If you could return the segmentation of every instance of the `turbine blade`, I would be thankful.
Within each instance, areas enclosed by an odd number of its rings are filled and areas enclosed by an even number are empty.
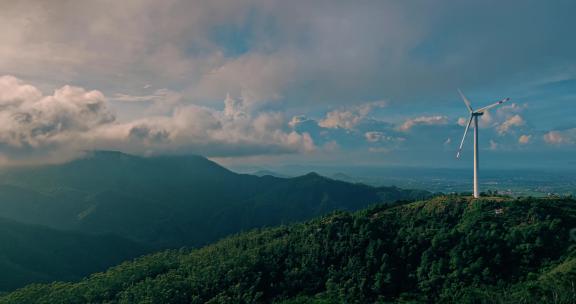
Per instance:
[[[464,142],[467,135],[467,133],[471,124],[473,119],[473,115],[471,115],[467,125],[465,129],[465,131],[460,145],[457,154],[457,158],[459,159],[460,157]]]
[[[476,111],[476,113],[481,113],[489,109],[499,105],[505,102],[510,100],[510,98],[506,98],[488,106],[482,108]]]
[[[471,114],[473,111],[473,110],[471,106],[471,104],[470,102],[462,92],[459,88],[458,91],[465,104]]]

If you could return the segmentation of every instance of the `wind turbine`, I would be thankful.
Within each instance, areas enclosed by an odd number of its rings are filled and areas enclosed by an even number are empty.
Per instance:
[[[470,117],[466,126],[464,134],[460,145],[457,154],[458,160],[460,157],[464,142],[471,124],[474,120],[474,198],[478,198],[479,196],[478,178],[479,172],[479,160],[478,137],[478,117],[482,116],[486,111],[503,103],[511,99],[510,98],[506,98],[496,102],[496,103],[486,106],[475,111],[473,109],[470,102],[462,92],[458,88],[458,91],[466,106],[470,114]]]

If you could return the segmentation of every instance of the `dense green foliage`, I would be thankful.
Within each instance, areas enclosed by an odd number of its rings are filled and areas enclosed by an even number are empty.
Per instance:
[[[486,198],[475,200],[456,196],[394,206],[377,206],[355,213],[339,212],[305,223],[253,231],[231,237],[201,249],[162,252],[119,265],[104,273],[95,274],[77,283],[58,283],[30,286],[0,298],[0,303],[290,303],[383,303],[388,302],[411,303],[429,302],[452,303],[575,303],[576,257],[569,235],[569,229],[576,226],[576,201],[569,199],[520,199]]]
[[[98,236],[84,235],[77,233],[59,231],[44,227],[22,224],[0,218],[0,291],[14,289],[35,282],[50,282],[56,280],[77,280],[91,273],[104,270],[125,260],[130,259],[147,251],[145,247],[123,238],[112,236]]]
[[[253,228],[305,220],[336,210],[357,210],[376,203],[391,202],[401,199],[420,199],[429,195],[427,191],[403,190],[393,187],[373,187],[336,181],[313,174],[288,179],[265,176],[261,177],[234,173],[200,156],[137,157],[116,152],[93,152],[83,158],[64,164],[4,171],[0,177],[0,216],[22,222],[44,225],[55,228],[94,233],[110,233],[160,247],[200,246],[217,240],[229,234]]]

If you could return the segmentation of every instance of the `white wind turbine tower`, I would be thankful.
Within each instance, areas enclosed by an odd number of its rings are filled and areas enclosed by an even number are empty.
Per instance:
[[[457,158],[459,159],[466,136],[472,121],[474,121],[474,198],[478,198],[479,196],[478,178],[479,170],[479,160],[478,137],[478,117],[483,115],[487,110],[499,105],[509,100],[508,97],[488,106],[484,107],[474,111],[469,101],[463,93],[459,89],[458,91],[464,102],[466,106],[469,111],[470,115],[462,140],[457,153]]]

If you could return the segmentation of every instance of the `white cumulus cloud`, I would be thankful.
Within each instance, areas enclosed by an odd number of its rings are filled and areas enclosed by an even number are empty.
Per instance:
[[[497,132],[502,135],[510,132],[514,127],[523,126],[525,123],[524,119],[519,115],[517,114],[508,118],[498,126],[497,127]]]
[[[52,95],[43,96],[39,90],[11,76],[2,76],[0,80],[0,90],[4,92],[0,97],[0,123],[2,127],[0,131],[0,145],[10,149],[17,149],[40,148],[67,141],[79,133],[86,132],[99,126],[111,123],[115,120],[115,115],[107,108],[107,100],[101,92],[95,90],[89,91],[79,87],[65,86],[55,90]]]
[[[527,144],[531,141],[532,137],[532,135],[528,134],[529,135],[524,134],[519,137],[518,142],[521,144]]]
[[[419,117],[408,119],[401,125],[397,128],[401,131],[408,131],[412,129],[413,127],[421,125],[444,125],[448,123],[448,117],[446,116],[423,116]]]
[[[576,143],[576,127],[571,129],[563,130],[556,130],[547,132],[543,137],[544,141],[549,144],[556,145],[570,145]]]
[[[352,129],[365,119],[371,111],[375,108],[380,108],[385,106],[385,102],[375,102],[373,103],[369,103],[358,106],[333,110],[327,113],[325,118],[319,121],[319,126],[326,128],[333,128]]]
[[[116,121],[114,113],[110,110],[107,98],[99,91],[70,86],[63,86],[50,95],[45,95],[35,87],[11,76],[2,76],[0,80],[0,122],[3,126],[0,130],[0,154],[5,158],[13,157],[24,152],[36,155],[55,153],[71,155],[86,149],[114,149],[135,153],[177,152],[184,153],[196,153],[208,156],[237,156],[309,152],[316,148],[312,137],[306,132],[301,133],[290,129],[282,112],[258,111],[251,111],[242,99],[227,97],[222,110],[192,104],[175,106],[169,115],[148,116],[125,122]]]

